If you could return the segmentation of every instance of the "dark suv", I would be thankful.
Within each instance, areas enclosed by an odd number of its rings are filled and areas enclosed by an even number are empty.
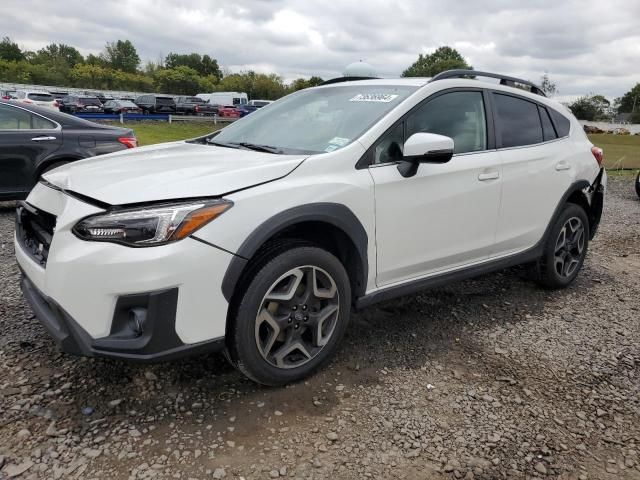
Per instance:
[[[176,104],[173,98],[169,96],[165,96],[148,94],[137,97],[134,103],[140,107],[145,114],[154,113],[163,113],[176,114]]]
[[[59,110],[66,113],[103,113],[103,107],[101,102],[97,97],[87,96],[80,96],[68,95],[59,100]]]

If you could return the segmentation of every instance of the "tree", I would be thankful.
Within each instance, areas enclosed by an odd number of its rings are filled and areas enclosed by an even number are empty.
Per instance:
[[[157,91],[168,92],[175,94],[194,95],[200,92],[212,91],[213,85],[199,74],[196,70],[187,66],[181,65],[174,68],[158,69],[154,74],[154,81]]]
[[[601,95],[588,95],[579,98],[569,105],[568,107],[575,116],[580,120],[594,121],[606,118],[607,112],[611,102]]]
[[[14,42],[7,35],[0,42],[0,59],[10,61],[20,61],[25,59],[24,54],[18,45]]]
[[[551,97],[557,94],[558,92],[555,82],[552,82],[549,78],[548,73],[545,72],[541,78],[540,87],[547,96]]]
[[[308,79],[299,78],[292,81],[288,88],[292,92],[307,88],[313,87],[321,84],[324,80],[317,76],[313,76]]]
[[[626,93],[620,98],[615,100],[618,101],[618,106],[617,113],[631,113],[640,112],[640,83],[637,83],[633,88]]]
[[[169,53],[165,59],[165,68],[174,68],[180,66],[186,66],[193,69],[203,76],[214,76],[219,80],[222,76],[216,59],[212,59],[207,53],[203,56],[197,53],[185,54]]]
[[[115,42],[107,42],[104,52],[100,56],[104,63],[111,68],[124,71],[124,72],[135,73],[140,63],[140,59],[134,46],[129,40],[118,40]]]
[[[58,66],[65,65],[71,68],[75,66],[76,64],[84,62],[84,58],[77,49],[69,45],[52,43],[37,51],[34,57],[31,61],[33,63],[43,64],[53,66]]]
[[[419,54],[417,61],[405,70],[402,74],[403,77],[432,77],[443,71],[455,69],[473,69],[456,49],[446,46],[437,48],[432,54]]]

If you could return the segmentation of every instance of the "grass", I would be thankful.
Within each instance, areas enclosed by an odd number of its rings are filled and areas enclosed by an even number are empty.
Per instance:
[[[640,169],[640,135],[623,135],[601,134],[589,134],[589,138],[593,144],[603,149],[604,153],[604,164],[609,169],[619,169],[623,168],[630,169]]]
[[[138,140],[140,146],[187,139],[201,136],[219,129],[225,125],[209,123],[180,123],[156,122],[136,122],[126,123],[122,125],[116,123],[115,125],[132,129]]]

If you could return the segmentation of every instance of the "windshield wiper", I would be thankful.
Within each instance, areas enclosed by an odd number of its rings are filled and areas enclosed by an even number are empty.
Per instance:
[[[216,142],[215,140],[211,139],[207,139],[206,141],[208,144],[227,148],[239,149],[242,147],[237,144],[230,143]]]
[[[253,150],[276,154],[282,154],[283,152],[282,150],[276,147],[271,146],[267,145],[255,144],[247,142],[233,142],[232,145],[238,145],[238,146]]]

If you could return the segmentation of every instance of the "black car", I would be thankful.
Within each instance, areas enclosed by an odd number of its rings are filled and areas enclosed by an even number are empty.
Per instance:
[[[14,101],[0,101],[0,200],[24,199],[37,181],[42,173],[64,164],[85,158],[135,147],[137,142],[132,130],[128,129],[97,124],[43,107],[22,104]]]
[[[142,111],[136,104],[129,100],[107,100],[103,105],[104,113],[112,114],[129,113],[142,113]]]
[[[103,109],[102,104],[97,97],[87,96],[81,96],[69,95],[59,100],[59,110],[66,113],[103,113]]]
[[[173,98],[169,96],[156,95],[152,94],[148,94],[137,97],[134,103],[140,107],[144,113],[165,113],[172,114],[176,113],[176,104]]]
[[[179,96],[175,97],[176,107],[176,112],[180,114],[191,115],[216,115],[218,111],[217,105],[213,105],[198,97],[188,96]]]

